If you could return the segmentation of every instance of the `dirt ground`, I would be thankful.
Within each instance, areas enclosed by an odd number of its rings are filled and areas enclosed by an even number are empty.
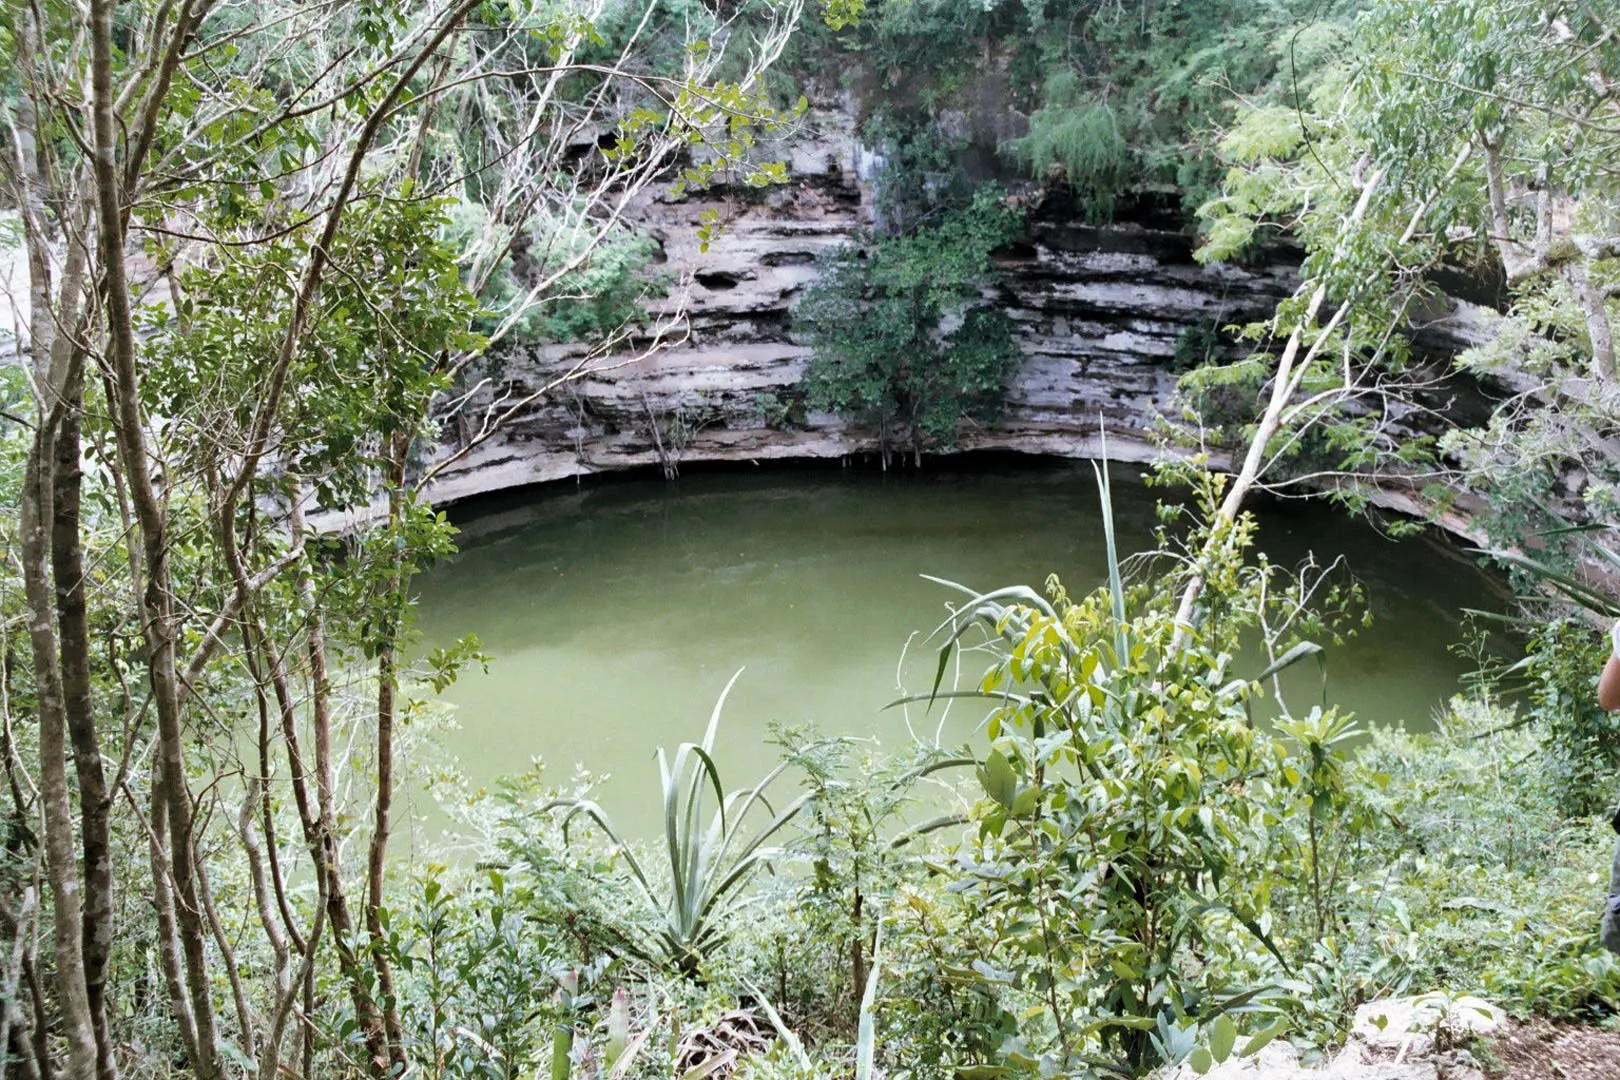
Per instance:
[[[1478,1055],[1492,1080],[1620,1080],[1620,1034],[1589,1027],[1556,1024],[1538,1020],[1527,1023],[1513,1022],[1505,1034],[1491,1041],[1488,1053]]]

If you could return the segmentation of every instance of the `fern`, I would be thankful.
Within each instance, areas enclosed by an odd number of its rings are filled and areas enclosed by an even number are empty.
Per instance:
[[[1101,220],[1112,215],[1116,195],[1126,184],[1130,175],[1130,153],[1112,108],[1104,102],[1080,100],[1072,104],[1053,104],[1038,110],[1031,117],[1029,134],[1009,144],[1014,156],[1038,179],[1066,179],[1088,217]],[[1061,101],[1074,77],[1067,71],[1048,81],[1048,96]]]

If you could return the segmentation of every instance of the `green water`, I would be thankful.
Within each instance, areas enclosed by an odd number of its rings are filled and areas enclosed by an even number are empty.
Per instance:
[[[936,655],[918,636],[902,664],[907,640],[936,626],[952,593],[919,577],[923,572],[983,588],[1041,582],[1054,571],[1076,595],[1102,582],[1105,572],[1097,496],[1089,464],[1061,464],[903,477],[832,469],[696,475],[675,482],[614,482],[483,504],[462,520],[461,555],[420,578],[419,624],[430,647],[475,632],[495,659],[487,674],[471,671],[446,693],[462,729],[446,738],[470,779],[480,784],[544,758],[552,781],[566,781],[577,765],[611,775],[600,800],[628,832],[652,835],[657,817],[655,748],[699,736],[716,696],[737,667],[747,667],[725,710],[716,758],[729,787],[755,779],[776,761],[776,749],[764,742],[767,722],[812,723],[825,731],[871,736],[891,747],[914,735],[956,744],[973,735],[984,710],[960,702],[945,716],[880,708],[906,690],[927,689]],[[1490,581],[1460,557],[1426,541],[1395,542],[1320,505],[1292,504],[1263,514],[1258,540],[1277,562],[1344,557],[1368,593],[1375,627],[1328,655],[1329,695],[1368,722],[1426,725],[1466,668],[1446,648],[1460,636],[1457,610],[1491,603]],[[1114,501],[1122,551],[1148,547],[1156,495],[1119,470]],[[1285,690],[1306,705],[1320,694],[1320,676],[1301,670]]]

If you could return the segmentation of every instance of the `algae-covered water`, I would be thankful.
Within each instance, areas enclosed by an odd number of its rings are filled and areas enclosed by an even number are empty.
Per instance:
[[[734,671],[747,667],[726,706],[715,756],[729,788],[755,780],[778,759],[765,734],[770,720],[877,738],[890,747],[914,736],[957,744],[973,735],[984,710],[959,702],[946,714],[882,709],[906,690],[927,689],[937,656],[920,638],[939,623],[951,592],[918,576],[926,573],[984,589],[1060,576],[1073,595],[1103,582],[1105,562],[1097,492],[1089,464],[1062,464],[900,476],[826,469],[695,475],[676,481],[619,481],[487,501],[459,514],[461,554],[419,578],[419,625],[428,648],[474,632],[495,660],[487,674],[472,670],[445,693],[461,728],[444,739],[475,784],[524,769],[538,755],[559,784],[579,766],[611,775],[600,800],[627,832],[650,837],[658,821],[656,747],[699,737],[716,697]],[[1494,586],[1470,561],[1432,541],[1394,541],[1324,505],[1292,503],[1262,512],[1258,541],[1275,561],[1344,559],[1369,596],[1374,626],[1327,656],[1328,696],[1370,723],[1426,725],[1468,667],[1447,650],[1461,636],[1459,608],[1490,605]],[[1113,498],[1122,551],[1149,547],[1157,492],[1117,469]],[[1320,678],[1313,666],[1293,672],[1285,689],[1305,705],[1320,697]]]

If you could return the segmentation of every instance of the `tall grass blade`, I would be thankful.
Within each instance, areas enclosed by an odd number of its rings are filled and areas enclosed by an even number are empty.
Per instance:
[[[671,889],[670,906],[666,916],[678,922],[681,914],[688,906],[684,885],[685,879],[686,852],[681,826],[680,790],[688,744],[684,744],[677,752],[673,766],[668,763],[665,750],[660,746],[658,753],[661,774],[665,840]]]
[[[582,815],[591,820],[609,839],[617,847],[633,877],[649,900],[653,899],[651,884],[638,860],[613,827],[610,820],[598,804],[589,799],[560,799],[544,804],[542,812],[567,808],[561,827],[564,843],[569,843],[569,827],[575,817]]]
[[[763,992],[756,986],[744,980],[743,984],[754,996],[776,1031],[779,1038],[793,1055],[797,1063],[808,1073],[813,1071],[813,1063],[800,1038],[788,1026]]]
[[[855,1080],[873,1080],[876,1036],[875,1027],[875,1003],[882,959],[883,925],[880,911],[876,920],[877,928],[872,955],[872,961],[861,1003],[857,1037],[857,1055]]]
[[[1122,664],[1129,663],[1129,644],[1126,628],[1125,596],[1117,551],[1110,483],[1107,470],[1106,434],[1104,437],[1102,466],[1094,462],[1092,466],[1098,485],[1104,532],[1115,633],[1115,662]]]

